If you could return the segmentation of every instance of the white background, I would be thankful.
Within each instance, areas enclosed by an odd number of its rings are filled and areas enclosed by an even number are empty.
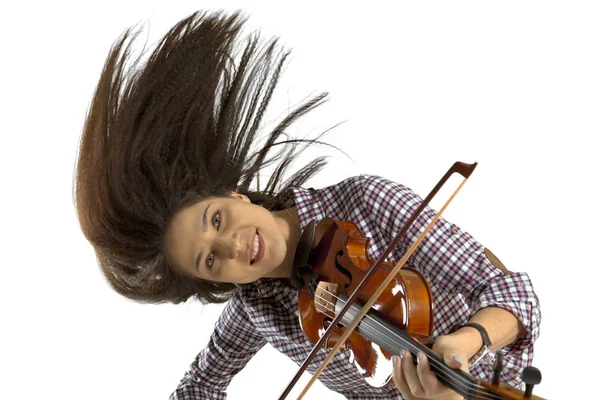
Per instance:
[[[317,188],[359,173],[379,174],[409,186],[424,197],[454,161],[479,162],[478,168],[445,215],[494,251],[510,270],[529,272],[542,305],[543,317],[541,335],[535,346],[534,364],[542,370],[543,381],[534,393],[551,399],[587,398],[598,376],[588,360],[597,360],[595,300],[598,275],[598,145],[600,89],[600,12],[593,2],[435,2],[390,6],[372,0],[359,6],[348,3],[283,2],[279,3],[220,1],[112,1],[71,3],[30,2],[0,8],[0,136],[1,189],[0,398],[123,399],[166,399],[194,358],[205,345],[221,307],[190,303],[178,306],[140,305],[119,297],[106,284],[96,264],[93,251],[80,232],[71,197],[72,174],[84,116],[111,43],[129,26],[141,23],[147,26],[137,45],[151,45],[177,21],[202,8],[245,9],[249,16],[248,31],[260,28],[265,39],[277,34],[294,51],[268,118],[274,120],[307,96],[329,90],[330,102],[298,125],[297,134],[315,134],[341,121],[347,121],[326,137],[353,158],[323,146],[319,150],[331,155],[331,168],[309,183]],[[230,399],[276,398],[296,371],[291,361],[267,347],[231,382]],[[318,385],[309,392],[309,399],[341,398]]]

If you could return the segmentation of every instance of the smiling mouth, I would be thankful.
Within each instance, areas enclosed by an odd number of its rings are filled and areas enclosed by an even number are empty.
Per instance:
[[[250,263],[252,265],[261,260],[263,256],[264,252],[264,243],[260,235],[257,230],[254,237],[252,251],[253,251]]]

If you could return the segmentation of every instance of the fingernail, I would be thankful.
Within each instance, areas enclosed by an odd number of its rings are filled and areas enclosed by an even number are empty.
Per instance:
[[[396,367],[399,363],[399,357],[395,355],[393,355],[392,358],[393,366]]]
[[[460,358],[456,355],[452,355],[452,360],[453,360],[459,364],[459,366],[462,366],[462,362]]]
[[[401,357],[399,358],[403,358],[405,356],[406,352],[405,348],[404,350],[403,348],[400,352],[399,356]]]
[[[417,354],[417,362],[418,364],[421,360],[423,356],[423,352],[421,351],[420,350]]]

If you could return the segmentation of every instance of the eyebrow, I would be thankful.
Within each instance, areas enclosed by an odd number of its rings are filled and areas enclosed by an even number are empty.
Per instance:
[[[209,203],[205,209],[203,214],[202,221],[203,232],[206,232],[208,225],[207,214],[208,210],[212,204],[213,203]],[[195,266],[197,271],[200,272],[200,262],[202,258],[203,254],[203,251],[200,251],[196,259]]]

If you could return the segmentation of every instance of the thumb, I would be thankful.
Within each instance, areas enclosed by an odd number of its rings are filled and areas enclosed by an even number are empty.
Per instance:
[[[467,370],[467,363],[466,358],[460,350],[452,348],[445,348],[442,355],[444,360],[447,365],[453,368]]]

